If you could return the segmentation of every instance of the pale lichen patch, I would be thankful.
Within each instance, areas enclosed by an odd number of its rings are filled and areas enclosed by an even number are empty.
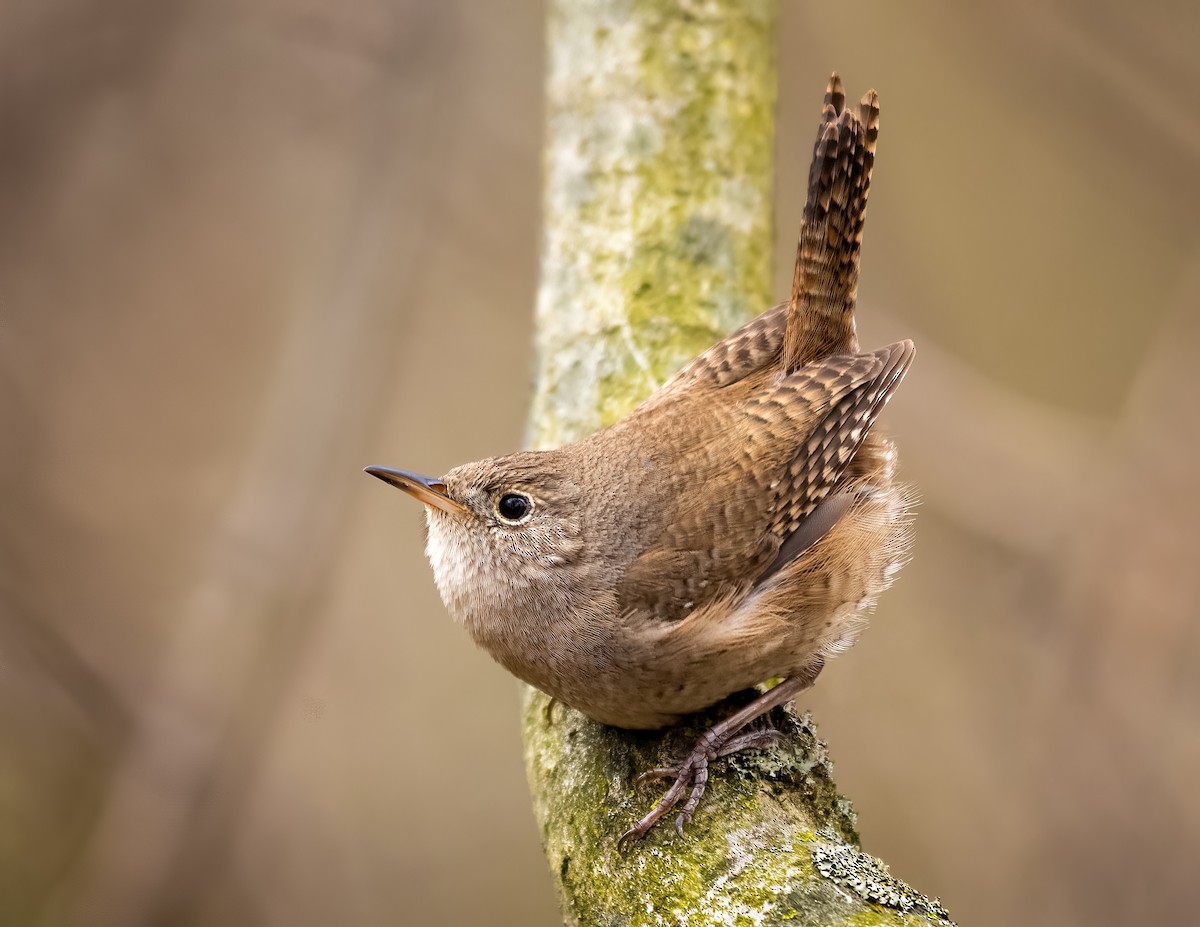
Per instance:
[[[917,914],[941,923],[954,925],[939,899],[930,899],[892,875],[886,864],[854,847],[841,843],[817,843],[811,849],[813,866],[820,875],[851,891],[868,902],[891,908],[906,914]]]

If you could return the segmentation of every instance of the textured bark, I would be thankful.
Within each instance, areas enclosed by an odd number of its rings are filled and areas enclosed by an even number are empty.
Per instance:
[[[537,316],[539,361],[529,443],[545,448],[575,439],[620,418],[688,359],[769,304],[775,77],[775,0],[712,0],[705,2],[554,0],[549,15],[544,253]],[[949,921],[942,907],[890,876],[886,866],[859,850],[853,812],[831,778],[829,760],[808,719],[780,710],[773,717],[786,735],[778,747],[718,761],[696,819],[680,839],[667,819],[623,857],[615,841],[661,795],[661,786],[635,788],[636,774],[681,754],[710,722],[730,712],[729,702],[663,733],[630,732],[604,727],[530,689],[526,694],[523,726],[533,803],[568,925],[851,924],[917,924]]]

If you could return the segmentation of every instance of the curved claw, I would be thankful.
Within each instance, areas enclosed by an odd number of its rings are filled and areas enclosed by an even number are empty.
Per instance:
[[[617,848],[619,853],[624,854],[628,852],[632,845],[642,839],[667,809],[660,810],[657,804],[654,809],[623,834],[617,841]]]
[[[642,818],[619,838],[617,844],[619,851],[623,853],[635,842],[640,839],[652,828],[654,824],[677,804],[687,784],[692,781],[693,776],[689,763],[684,763],[683,771],[650,812]]]
[[[645,831],[640,831],[636,825],[623,834],[617,841],[617,848],[619,853],[624,854],[628,852],[632,845],[644,836]]]

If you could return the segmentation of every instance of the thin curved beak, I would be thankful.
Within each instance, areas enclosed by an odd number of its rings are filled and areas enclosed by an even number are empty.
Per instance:
[[[447,496],[445,483],[437,479],[386,467],[370,466],[364,468],[364,472],[376,477],[391,485],[400,489],[427,506],[439,509],[448,513],[466,514],[468,510],[459,503]]]

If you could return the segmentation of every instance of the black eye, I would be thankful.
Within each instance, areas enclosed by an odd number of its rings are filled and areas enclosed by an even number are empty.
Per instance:
[[[527,496],[516,493],[506,493],[498,500],[497,511],[501,517],[509,521],[518,521],[525,517],[532,509],[533,503]]]

